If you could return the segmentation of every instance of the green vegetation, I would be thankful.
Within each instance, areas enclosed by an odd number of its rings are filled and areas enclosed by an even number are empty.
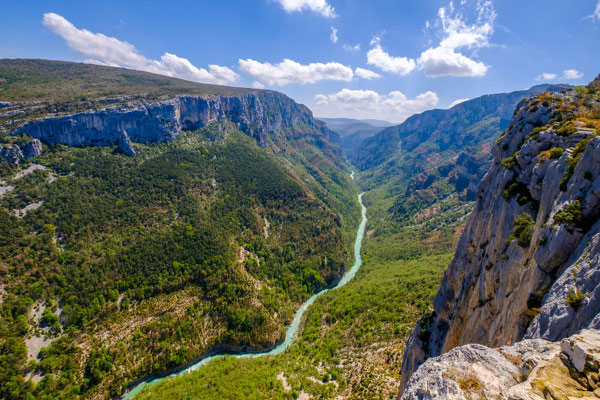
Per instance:
[[[514,177],[506,183],[503,193],[503,199],[506,201],[510,201],[513,197],[517,197],[516,199],[519,205],[523,205],[529,202],[534,203],[534,208],[537,207],[537,203],[532,197],[526,184],[516,181]]]
[[[564,152],[564,149],[557,147],[553,148],[552,147],[549,151],[549,158],[553,159],[557,159],[561,157]]]
[[[509,239],[511,240],[516,239],[519,246],[526,248],[529,247],[535,224],[535,222],[529,213],[523,213],[515,218],[513,222],[513,230],[512,234]]]
[[[213,142],[211,130],[223,127],[209,127],[182,135],[176,142],[150,146],[140,145],[141,156],[129,158],[109,148],[76,148],[54,144],[36,161],[48,167],[10,182],[16,189],[0,198],[0,277],[5,288],[0,309],[0,398],[21,399],[87,398],[94,396],[118,396],[127,385],[139,378],[187,363],[218,343],[262,348],[280,339],[298,304],[331,282],[348,262],[349,247],[358,216],[355,188],[348,178],[315,147],[290,140],[285,160],[260,147],[252,139],[228,126],[224,140]],[[47,326],[46,335],[57,338],[40,352],[39,360],[28,361],[24,340]],[[44,200],[43,206],[20,219],[11,211]],[[35,304],[43,310],[39,324],[28,314]],[[43,377],[37,385],[24,377],[30,372]]]
[[[231,398],[294,399],[304,393],[320,398],[333,399],[340,395],[374,399],[388,399],[397,395],[402,355],[405,341],[417,320],[429,307],[441,281],[442,273],[450,262],[462,225],[470,209],[470,204],[459,200],[456,195],[429,198],[419,197],[423,202],[417,201],[418,189],[406,188],[416,199],[404,201],[390,195],[393,185],[389,184],[376,187],[365,194],[364,200],[368,207],[368,221],[364,246],[364,262],[356,277],[344,287],[326,294],[318,299],[309,310],[299,337],[289,350],[277,356],[252,359],[240,359],[229,357],[217,360],[206,367],[177,379],[168,379],[138,395],[142,399],[167,398],[184,399],[192,395],[196,399]],[[279,377],[285,377],[286,388]]]
[[[517,164],[517,160],[518,152],[512,155],[514,156],[508,157],[506,158],[501,161],[500,166],[503,168],[510,170],[516,166]]]
[[[594,136],[590,136],[577,143],[571,155],[567,160],[568,166],[562,179],[559,186],[561,191],[567,191],[567,185],[574,172],[575,167],[589,142]]]
[[[570,290],[567,296],[566,301],[567,304],[576,311],[582,306],[585,299],[585,295],[577,288],[574,289],[576,290]]]
[[[345,286],[318,299],[308,312],[302,333],[288,351],[277,356],[249,359],[228,357],[213,361],[210,365],[176,379],[168,379],[140,393],[135,399],[186,399],[191,396],[195,399],[294,399],[303,392],[319,398],[332,399],[341,394],[362,398],[387,399],[396,395],[404,341],[418,318],[429,306],[438,287],[442,274],[452,257],[451,253],[420,257],[413,260],[386,261],[374,255],[383,250],[376,246],[367,251],[365,262],[355,279]],[[277,377],[284,377],[289,388],[284,388],[283,380]]]
[[[46,60],[20,59],[0,59],[0,99],[7,101],[32,100],[59,102],[72,105],[105,97],[117,97],[143,95],[157,96],[182,94],[195,95],[213,94],[218,95],[234,95],[254,92],[258,90],[196,83],[141,71],[89,64]]]
[[[582,227],[583,221],[583,217],[581,211],[581,205],[578,199],[568,204],[566,208],[555,213],[553,220],[555,224],[569,224],[578,227]]]

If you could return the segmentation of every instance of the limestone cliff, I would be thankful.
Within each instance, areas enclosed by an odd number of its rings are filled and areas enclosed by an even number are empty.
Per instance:
[[[32,140],[18,144],[0,144],[0,162],[7,162],[16,164],[20,164],[22,160],[36,157],[42,154],[42,144],[37,138]]]
[[[544,94],[526,99],[519,103],[509,126],[493,148],[493,165],[483,180],[476,195],[476,203],[459,243],[454,259],[445,273],[440,289],[434,300],[434,308],[420,320],[408,341],[402,368],[402,387],[405,388],[412,373],[428,358],[438,356],[458,346],[475,343],[493,347],[513,344],[525,338],[540,338],[552,341],[560,340],[588,328],[600,329],[600,224],[596,222],[600,216],[600,139],[597,135],[600,124],[600,97],[591,86],[558,94]]]
[[[115,99],[116,105],[111,105],[110,99],[104,101],[105,108],[65,114],[49,115],[18,121],[19,127],[10,127],[11,134],[26,134],[45,142],[72,145],[97,146],[117,145],[127,154],[134,154],[130,143],[159,143],[173,140],[184,130],[192,130],[218,122],[232,122],[243,132],[256,139],[259,144],[266,145],[270,139],[307,138],[318,144],[329,141],[338,142],[337,135],[325,127],[324,123],[313,119],[312,112],[305,106],[297,103],[281,93],[269,91],[256,91],[256,92],[225,96],[212,95],[163,97],[158,99],[148,99],[141,97]]]

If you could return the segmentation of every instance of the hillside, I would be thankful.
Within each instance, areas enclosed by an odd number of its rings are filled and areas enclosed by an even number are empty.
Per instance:
[[[310,295],[338,279],[349,262],[350,246],[359,212],[354,183],[344,171],[335,135],[312,117],[310,110],[279,93],[202,85],[115,68],[32,60],[3,60],[0,75],[4,86],[0,142],[0,271],[0,398],[106,398],[118,396],[134,381],[184,365],[208,352],[220,349],[265,349],[281,341],[297,307]],[[50,94],[35,103],[25,99],[37,92]],[[89,98],[75,101],[71,96],[81,90]]]
[[[600,312],[598,269],[599,216],[598,201],[600,102],[596,80],[587,87],[580,87],[561,93],[543,93],[520,101],[510,123],[493,148],[493,164],[480,185],[475,204],[452,262],[446,271],[432,309],[422,317],[409,339],[402,367],[403,388],[407,388],[402,399],[421,399],[426,388],[445,398],[453,393],[457,396],[507,396],[511,398],[576,398],[591,396],[597,388],[598,364],[592,362],[598,343],[596,330],[600,327],[598,316]],[[492,359],[499,352],[488,347],[514,345],[499,350],[522,372],[519,379],[489,378],[484,370],[510,371],[510,367]],[[529,362],[524,362],[532,353],[536,356]],[[427,358],[436,357],[427,362],[417,369]],[[459,347],[473,343],[484,345]],[[463,363],[467,358],[471,367]]]
[[[128,96],[143,95],[147,96],[200,95],[236,95],[260,92],[260,90],[197,83],[141,71],[92,64],[36,59],[0,59],[0,101],[41,101],[64,102],[79,102],[114,96]]]

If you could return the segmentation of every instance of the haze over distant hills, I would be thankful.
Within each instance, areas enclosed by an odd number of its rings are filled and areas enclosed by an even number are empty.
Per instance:
[[[395,125],[393,123],[386,121],[374,119],[367,119],[363,120],[346,118],[317,118],[325,123],[328,128],[337,133],[340,137],[340,142],[343,152],[347,157],[355,151],[357,146],[364,141],[387,127]]]

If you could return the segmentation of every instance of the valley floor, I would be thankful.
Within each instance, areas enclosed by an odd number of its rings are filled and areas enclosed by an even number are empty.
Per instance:
[[[377,249],[367,245],[364,264],[353,281],[338,290],[326,294],[317,300],[307,314],[302,333],[288,351],[277,356],[249,359],[229,357],[213,361],[210,365],[177,379],[168,379],[136,396],[141,399],[216,399],[312,399],[317,398],[334,399],[366,398],[373,399],[388,399],[397,396],[400,379],[399,374],[405,340],[416,320],[429,305],[445,270],[453,255],[449,252],[420,256],[414,259],[389,261],[376,256]]]

